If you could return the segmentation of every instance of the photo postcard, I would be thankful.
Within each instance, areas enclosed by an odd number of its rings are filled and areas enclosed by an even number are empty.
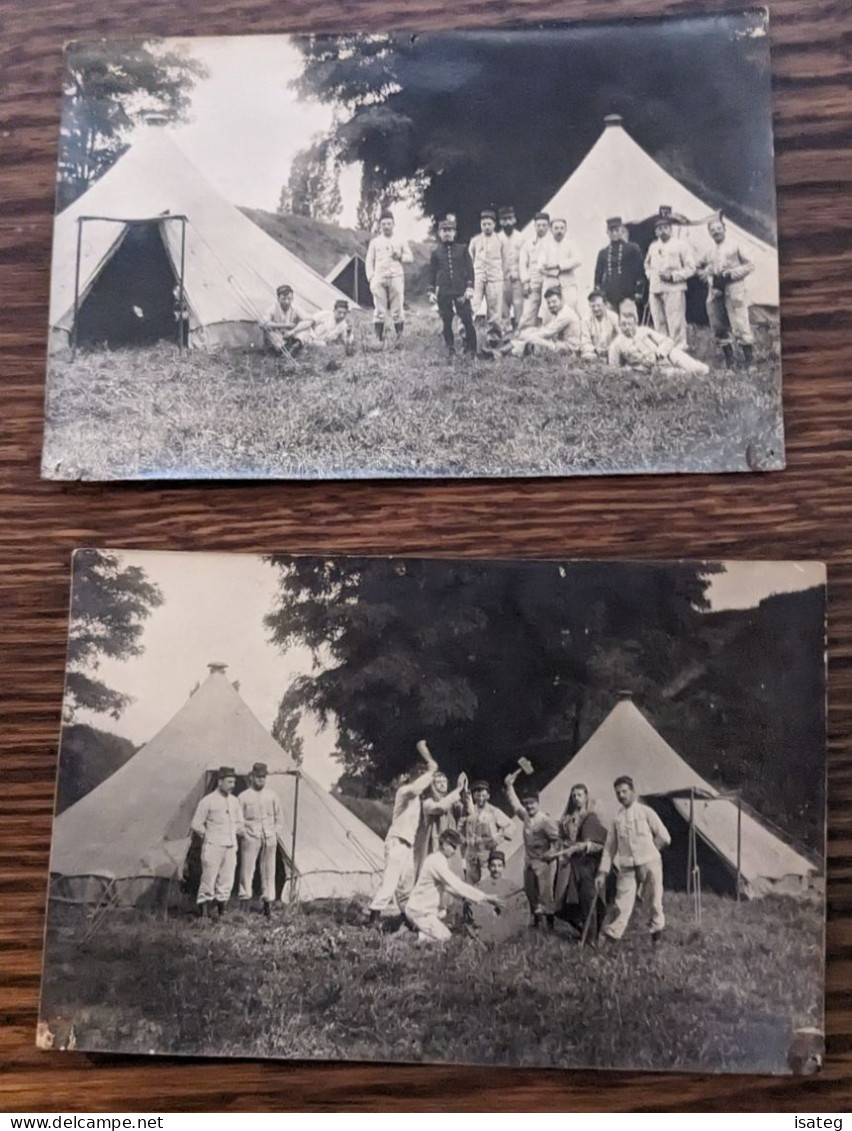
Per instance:
[[[125,40],[75,42],[66,47],[51,279],[43,476],[61,480],[550,476],[629,473],[763,471],[784,467],[777,241],[768,15],[756,9],[746,13],[478,31]]]
[[[825,568],[814,562],[624,562],[323,557],[82,550],[74,555],[66,684],[58,768],[38,1044],[45,1048],[135,1054],[780,1074],[814,1072],[822,1065],[825,940]]]

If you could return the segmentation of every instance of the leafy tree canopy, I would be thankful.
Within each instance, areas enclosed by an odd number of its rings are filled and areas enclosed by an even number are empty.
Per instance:
[[[331,135],[341,163],[362,162],[362,220],[371,219],[378,207],[413,191],[428,216],[456,212],[464,235],[473,233],[481,207],[514,204],[522,224],[556,192],[598,138],[606,114],[621,113],[631,135],[675,175],[711,189],[720,199],[769,216],[774,210],[773,154],[769,102],[769,57],[760,13],[741,16],[673,22],[640,21],[515,32],[316,36],[297,38],[305,66],[296,85],[300,95],[333,105],[339,110]]]
[[[159,587],[149,581],[142,567],[126,565],[118,554],[86,549],[75,554],[71,602],[66,685],[66,718],[72,720],[77,709],[81,708],[118,718],[130,701],[129,697],[109,687],[96,676],[103,657],[126,660],[142,653],[141,638],[145,620],[164,601]]]
[[[58,168],[58,205],[62,209],[79,196],[112,165],[127,148],[127,133],[152,110],[172,121],[185,120],[189,109],[189,96],[196,80],[206,76],[206,69],[198,60],[157,40],[108,41],[69,44],[66,51],[63,84],[63,111]]]

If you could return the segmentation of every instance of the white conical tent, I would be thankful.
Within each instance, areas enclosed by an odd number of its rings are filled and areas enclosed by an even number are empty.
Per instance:
[[[629,136],[617,115],[608,117],[602,135],[563,186],[543,208],[553,218],[564,218],[568,226],[568,234],[582,261],[578,274],[586,294],[593,285],[597,253],[607,244],[606,219],[620,215],[626,224],[640,223],[657,214],[661,206],[671,206],[674,215],[689,222],[676,228],[677,234],[689,240],[698,256],[710,245],[705,222],[717,211],[687,189],[664,169]],[[773,307],[779,305],[779,273],[777,249],[726,218],[728,232],[739,241],[756,267],[747,280],[749,303]],[[531,224],[525,234],[533,232]]]
[[[129,229],[123,221],[156,222],[177,281],[184,256],[184,295],[189,311],[189,345],[207,348],[262,345],[262,333],[256,325],[271,307],[277,286],[288,282],[294,289],[296,305],[307,314],[332,307],[335,301],[346,297],[307,264],[268,235],[215,190],[183,154],[161,125],[139,128],[128,151],[79,198],[55,217],[50,298],[51,347],[67,345],[74,320],[75,275],[81,306],[102,270],[119,248]],[[97,217],[83,222],[78,273],[76,265],[80,217]],[[183,237],[181,216],[186,217],[185,243]]]
[[[734,800],[719,797],[719,791],[699,776],[662,737],[631,700],[620,701],[592,736],[550,783],[541,791],[541,807],[557,820],[563,813],[573,784],[586,784],[598,813],[609,828],[618,807],[613,788],[614,780],[623,773],[631,777],[640,798],[669,797],[682,818],[690,820],[690,790],[695,790],[693,818],[697,836],[710,848],[731,873],[737,872],[738,808]],[[740,854],[741,891],[749,898],[760,897],[775,891],[798,893],[807,888],[809,878],[818,871],[811,862],[791,847],[746,810],[741,811]],[[509,873],[519,875],[523,854],[522,848],[509,861]]]
[[[171,881],[181,874],[190,841],[190,821],[218,766],[233,765],[239,775],[247,775],[254,761],[266,762],[269,772],[268,785],[281,797],[285,827],[279,842],[290,869],[296,782],[294,763],[253,714],[224,674],[224,665],[211,665],[211,674],[165,727],[109,778],[54,819],[50,874],[66,879],[61,890],[84,901],[103,886],[99,879],[114,880],[122,902],[133,902],[159,880]],[[305,773],[300,771],[295,851],[299,899],[342,898],[371,893],[378,881],[383,861],[383,842],[347,808]]]

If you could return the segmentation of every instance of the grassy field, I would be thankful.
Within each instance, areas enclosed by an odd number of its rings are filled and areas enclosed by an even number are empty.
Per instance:
[[[53,1024],[74,1025],[78,1049],[126,1052],[526,1065],[618,1067],[784,1072],[793,1029],[822,1025],[823,930],[821,904],[779,898],[740,904],[713,896],[705,897],[703,926],[693,926],[687,896],[669,893],[665,903],[670,927],[656,949],[640,925],[632,926],[622,943],[597,952],[581,949],[569,934],[539,935],[524,927],[505,942],[486,944],[459,934],[442,949],[417,945],[409,931],[387,936],[359,925],[357,907],[341,905],[278,908],[270,924],[256,914],[235,912],[222,921],[113,915],[92,939],[82,944],[80,927],[50,925],[41,1016]]]
[[[704,379],[686,375],[647,377],[555,357],[488,361],[446,358],[436,315],[417,310],[409,317],[405,351],[375,350],[369,315],[358,314],[359,351],[349,360],[336,350],[311,353],[294,362],[272,356],[194,351],[180,355],[171,344],[142,349],[81,351],[75,359],[51,359],[46,410],[44,474],[61,479],[176,478],[439,476],[606,474],[624,471],[701,471],[767,469],[784,465],[777,334],[764,327],[759,336],[758,363],[751,371],[715,369]],[[694,352],[719,366],[708,330],[695,330]]]

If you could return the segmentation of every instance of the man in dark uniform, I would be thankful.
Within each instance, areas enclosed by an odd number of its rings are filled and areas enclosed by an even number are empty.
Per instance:
[[[467,246],[456,243],[456,222],[454,216],[448,216],[438,224],[439,246],[432,251],[429,268],[428,289],[430,301],[436,305],[442,321],[443,334],[450,356],[455,352],[453,325],[454,314],[458,314],[464,330],[464,346],[466,354],[475,355],[477,346],[471,303],[474,285],[474,272],[473,263]]]
[[[639,304],[644,298],[645,278],[643,256],[640,247],[625,238],[625,229],[621,217],[613,217],[607,220],[608,246],[599,252],[596,263],[595,276],[595,288],[601,291],[611,307],[617,312],[621,302],[628,297]]]

